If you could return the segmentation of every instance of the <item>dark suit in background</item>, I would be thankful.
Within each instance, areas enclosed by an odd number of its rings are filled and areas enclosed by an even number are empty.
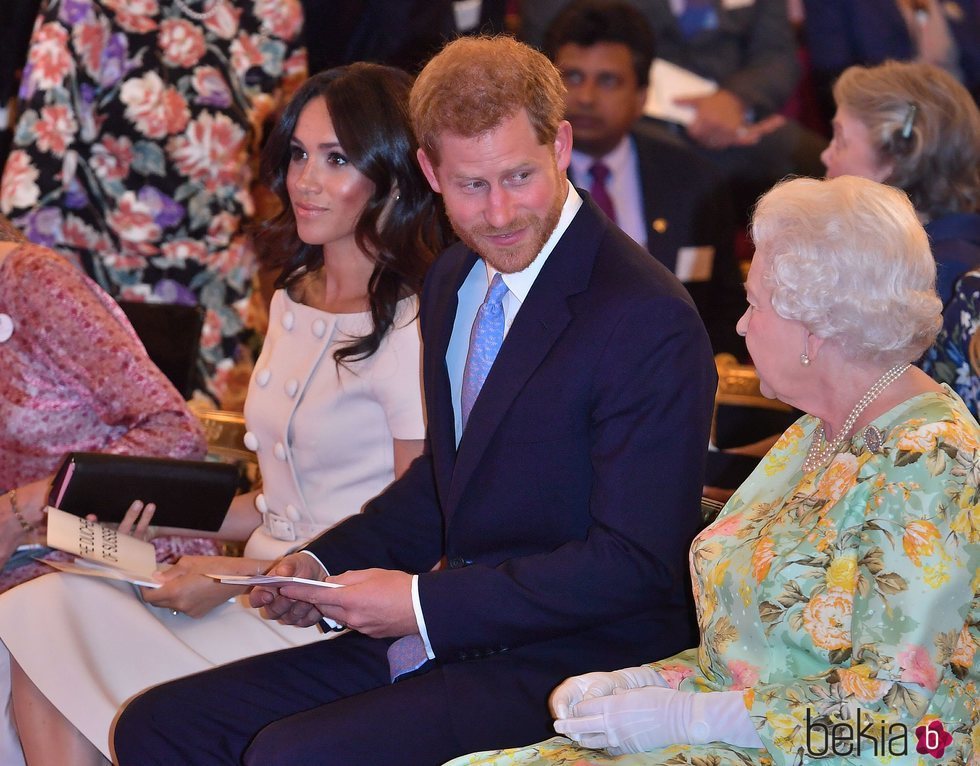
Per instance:
[[[694,641],[685,589],[688,544],[699,525],[699,503],[715,376],[708,339],[687,294],[673,277],[586,200],[540,272],[501,347],[457,448],[446,353],[454,325],[458,289],[478,260],[476,254],[459,244],[440,257],[427,278],[419,312],[424,341],[424,385],[429,427],[426,453],[364,510],[308,545],[331,573],[376,567],[416,572],[427,632],[436,657],[414,675],[390,685],[385,652],[389,642],[354,633],[294,650],[258,657],[150,690],[126,709],[116,731],[120,763],[235,763],[257,730],[245,763],[434,764],[460,753],[533,741],[552,734],[546,697],[569,674],[638,664],[654,656],[667,656]]]
[[[805,33],[816,87],[824,117],[829,122],[835,110],[831,89],[836,78],[851,65],[873,66],[891,59],[905,61],[915,60],[918,54],[907,25],[895,0],[806,0]],[[956,62],[963,83],[980,102],[980,5],[974,0],[954,0],[940,4],[958,53]]]
[[[678,275],[678,256],[682,249],[709,247],[714,250],[710,279],[683,280],[707,329],[714,353],[729,352],[743,359],[747,352],[735,326],[745,307],[744,287],[734,251],[735,224],[729,189],[719,174],[709,163],[670,134],[661,135],[659,128],[642,122],[630,135],[636,154],[648,251],[673,274]]]
[[[753,0],[738,8],[729,8],[720,0],[713,0],[717,24],[690,37],[684,36],[668,0],[628,0],[645,15],[654,33],[657,56],[716,81],[720,88],[735,94],[745,104],[750,120],[757,120],[781,111],[793,93],[800,74],[795,35],[787,17],[786,0]],[[683,127],[670,123],[659,123],[716,166],[730,185],[738,223],[744,223],[756,198],[789,173],[822,176],[824,171],[818,156],[826,144],[825,139],[791,121],[782,127],[766,135],[756,145],[713,148],[703,146],[688,136]],[[569,0],[536,0],[523,5],[521,37],[533,45],[541,45],[545,31],[556,14],[567,4]]]
[[[441,46],[455,35],[451,0],[302,0],[305,15],[304,36],[308,54],[310,74],[357,61],[368,61],[401,67],[415,74]]]
[[[481,5],[480,21],[478,29],[479,33],[494,34],[499,34],[506,31],[506,12],[507,0],[482,0]]]
[[[741,8],[729,9],[716,0],[718,24],[688,39],[682,34],[668,0],[628,0],[644,13],[654,33],[658,56],[718,82],[719,86],[733,92],[762,116],[779,110],[792,93],[800,73],[796,55],[796,42],[786,13],[786,0],[753,0]],[[535,0],[523,3],[521,37],[529,43],[540,47],[549,24],[569,0]]]

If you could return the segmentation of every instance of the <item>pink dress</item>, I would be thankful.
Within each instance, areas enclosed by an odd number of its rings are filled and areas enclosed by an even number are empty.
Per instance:
[[[201,459],[207,449],[201,428],[173,386],[151,362],[127,320],[111,298],[64,259],[39,246],[24,243],[0,260],[0,493],[52,474],[65,454],[74,450]],[[0,575],[0,591],[13,584],[6,573]],[[27,573],[18,572],[18,582]]]

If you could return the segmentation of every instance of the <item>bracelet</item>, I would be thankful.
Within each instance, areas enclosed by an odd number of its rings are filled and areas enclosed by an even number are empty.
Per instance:
[[[25,533],[30,534],[36,531],[36,527],[27,521],[18,507],[16,501],[16,489],[12,489],[8,494],[11,509],[14,515],[20,524]]]

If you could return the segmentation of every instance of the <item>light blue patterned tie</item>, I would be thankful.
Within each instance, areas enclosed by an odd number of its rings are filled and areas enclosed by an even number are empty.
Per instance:
[[[471,330],[470,341],[463,377],[461,399],[461,409],[462,423],[464,430],[473,406],[489,373],[503,340],[505,320],[502,301],[508,290],[500,273],[496,273],[491,282],[484,302],[478,311]]]

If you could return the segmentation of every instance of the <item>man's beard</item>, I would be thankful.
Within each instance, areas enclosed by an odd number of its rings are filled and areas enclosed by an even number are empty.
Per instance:
[[[450,222],[459,238],[497,271],[507,274],[521,272],[532,263],[553,232],[560,218],[564,200],[565,185],[559,182],[552,204],[544,216],[540,218],[530,214],[513,220],[505,229],[488,226],[479,226],[468,230],[456,224],[450,216]],[[528,228],[530,235],[513,247],[491,247],[484,237],[504,234]]]

